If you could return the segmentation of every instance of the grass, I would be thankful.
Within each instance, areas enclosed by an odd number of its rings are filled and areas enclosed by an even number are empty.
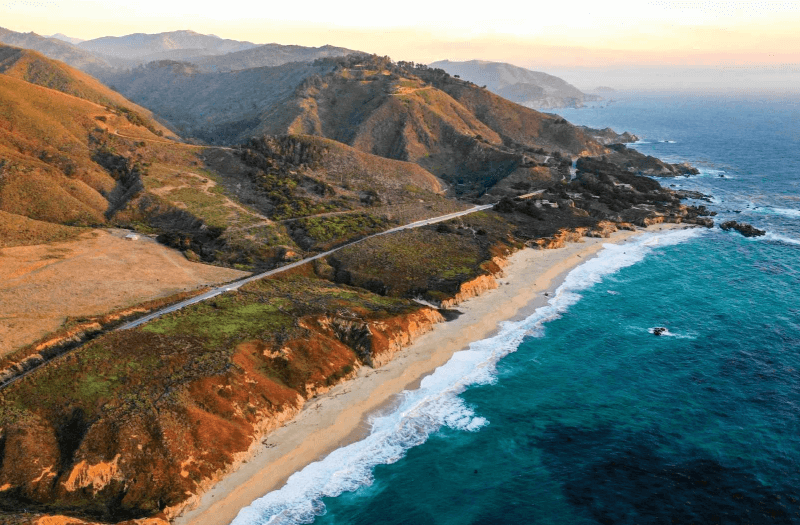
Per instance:
[[[222,297],[199,305],[186,315],[179,314],[156,320],[144,326],[142,331],[164,335],[176,335],[190,333],[205,340],[208,347],[217,346],[232,339],[251,338],[269,339],[276,331],[292,329],[294,321],[291,315],[281,312],[281,305],[285,304],[284,300],[278,298],[265,303],[248,303],[239,299],[236,294],[227,294]]]
[[[201,219],[208,225],[225,228],[231,225],[232,221],[231,219],[236,216],[235,211],[231,208],[225,205],[226,200],[222,197],[218,195],[210,195],[200,190],[192,188],[181,188],[170,191],[166,196],[167,199],[175,203],[183,204],[189,212]]]
[[[464,217],[429,227],[402,231],[387,235],[368,239],[354,246],[345,248],[329,257],[330,265],[336,269],[336,279],[396,297],[423,295],[439,300],[457,293],[460,284],[476,277],[496,270],[491,260],[493,256],[506,254],[521,245],[511,238],[513,226],[494,213],[479,212]]]
[[[313,242],[312,248],[323,249],[347,242],[374,233],[388,229],[391,225],[385,218],[366,213],[355,213],[323,217],[311,217],[300,219],[296,223]]]
[[[364,290],[336,284],[317,278],[306,268],[275,278],[253,282],[240,289],[161,317],[140,328],[121,332],[110,332],[88,343],[75,352],[66,354],[6,389],[0,397],[0,419],[8,424],[21,419],[27,413],[50,419],[80,407],[88,419],[109,417],[114,411],[135,412],[139,406],[149,406],[168,390],[232,370],[239,345],[249,341],[260,341],[268,346],[289,344],[296,348],[297,359],[287,363],[256,357],[263,372],[270,377],[281,377],[284,384],[302,392],[308,379],[321,364],[316,357],[304,356],[304,341],[319,340],[298,325],[298,320],[335,313],[350,319],[381,319],[415,311],[419,306],[407,300],[379,296]],[[324,383],[333,374],[347,375],[341,368],[352,363],[352,359],[329,371],[317,378]],[[179,395],[172,400],[180,404],[184,398]],[[316,351],[313,344],[307,351]]]
[[[73,240],[89,229],[83,228],[66,226],[35,220],[22,216],[5,212],[0,210],[0,247],[22,246],[62,242]]]

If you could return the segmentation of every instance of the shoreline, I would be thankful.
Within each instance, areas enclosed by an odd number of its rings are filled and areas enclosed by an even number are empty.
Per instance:
[[[570,243],[559,249],[523,249],[511,255],[501,277],[496,278],[499,286],[456,306],[462,313],[457,319],[437,325],[399,353],[392,361],[377,369],[362,368],[355,379],[339,384],[324,395],[309,400],[297,416],[267,436],[246,461],[200,496],[194,508],[188,508],[171,521],[176,525],[228,525],[242,509],[266,494],[283,486],[291,475],[339,448],[360,440],[370,432],[369,419],[372,415],[389,410],[397,401],[397,393],[417,387],[423,378],[448,361],[455,353],[468,348],[472,342],[486,339],[496,333],[500,322],[525,318],[549,301],[551,295],[561,284],[571,270],[594,256],[608,243],[618,244],[642,233],[692,227],[688,225],[668,223],[655,225],[634,231],[617,231],[608,238],[583,238],[581,243]]]

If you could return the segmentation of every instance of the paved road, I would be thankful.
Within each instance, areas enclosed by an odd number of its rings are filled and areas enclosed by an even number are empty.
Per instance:
[[[469,209],[419,221],[387,230],[376,234],[371,235],[333,249],[272,270],[221,286],[205,293],[157,311],[118,327],[117,330],[126,330],[139,326],[163,315],[209,299],[226,292],[236,290],[245,284],[292,269],[317,259],[323,258],[343,248],[348,247],[368,239],[408,229],[416,228],[444,221],[492,208],[493,204],[474,206]]]

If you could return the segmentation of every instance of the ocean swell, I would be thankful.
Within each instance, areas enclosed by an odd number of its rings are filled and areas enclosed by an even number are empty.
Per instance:
[[[322,460],[311,464],[291,476],[282,488],[268,494],[242,509],[232,525],[281,525],[309,523],[325,512],[323,498],[332,497],[373,484],[373,468],[381,464],[391,464],[402,458],[407,450],[425,442],[430,435],[444,426],[465,431],[476,431],[490,422],[476,414],[459,396],[468,386],[491,383],[496,380],[496,363],[505,356],[515,351],[526,336],[542,337],[545,323],[558,317],[581,298],[580,292],[598,283],[606,276],[638,262],[654,249],[679,243],[703,235],[707,230],[688,229],[642,234],[621,245],[607,244],[597,256],[572,270],[547,304],[522,321],[502,323],[496,336],[470,344],[469,349],[455,353],[448,362],[423,379],[418,389],[401,393],[398,407],[387,414],[373,417],[371,433],[364,439],[334,451]]]

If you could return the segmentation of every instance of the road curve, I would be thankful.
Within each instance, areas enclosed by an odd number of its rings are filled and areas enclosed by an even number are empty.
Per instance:
[[[417,228],[492,208],[495,204],[479,205],[469,209],[411,223],[368,236],[333,249],[280,267],[272,270],[248,277],[213,289],[205,293],[167,307],[120,326],[116,330],[126,330],[134,328],[168,313],[179,310],[187,306],[204,301],[226,292],[235,290],[248,283],[292,269],[317,259],[323,258],[337,251],[375,237],[385,235],[404,230]]]

